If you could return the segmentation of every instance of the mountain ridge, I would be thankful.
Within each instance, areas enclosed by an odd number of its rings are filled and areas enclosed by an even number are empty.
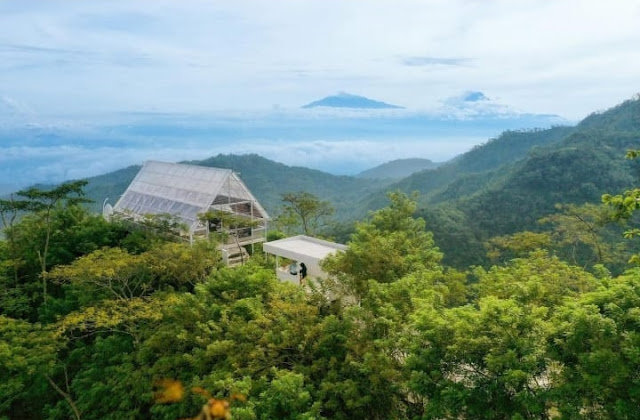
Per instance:
[[[219,154],[202,160],[181,161],[183,163],[234,170],[270,214],[273,218],[281,205],[281,195],[285,193],[303,191],[311,193],[325,200],[330,200],[334,206],[338,215],[342,219],[350,218],[353,214],[351,197],[376,191],[380,186],[388,183],[342,175],[335,175],[313,169],[286,165],[255,154]],[[135,165],[112,172],[94,177],[87,178],[88,184],[85,189],[87,197],[95,202],[90,206],[93,211],[102,211],[102,204],[106,198],[113,206],[136,175],[141,166]]]
[[[386,162],[369,169],[362,171],[354,176],[359,178],[380,179],[399,179],[404,178],[414,173],[427,169],[432,169],[437,167],[443,163],[435,162],[428,159],[422,158],[407,158],[403,159],[398,159]]]

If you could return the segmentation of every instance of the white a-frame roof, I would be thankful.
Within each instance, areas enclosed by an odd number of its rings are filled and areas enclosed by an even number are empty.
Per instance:
[[[195,229],[199,222],[198,215],[207,211],[213,204],[220,205],[242,202],[251,202],[255,213],[259,218],[268,219],[268,215],[239,177],[232,170],[191,165],[152,161],[147,161],[113,208],[115,212],[128,213],[139,216],[168,213],[177,217],[188,226],[191,232]]]

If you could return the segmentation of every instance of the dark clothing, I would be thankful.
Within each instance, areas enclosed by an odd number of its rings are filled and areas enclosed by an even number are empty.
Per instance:
[[[305,264],[303,263],[301,263],[300,266],[300,273],[301,279],[302,279],[306,278],[307,274],[307,268]]]

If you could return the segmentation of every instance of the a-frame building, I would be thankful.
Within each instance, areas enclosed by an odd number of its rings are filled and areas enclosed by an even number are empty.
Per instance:
[[[113,213],[137,223],[150,215],[169,215],[175,218],[185,227],[182,235],[192,241],[200,237],[206,237],[213,232],[224,232],[225,239],[222,244],[223,253],[237,247],[265,241],[269,217],[267,213],[236,173],[231,170],[192,165],[152,161],[147,161],[113,208]],[[235,229],[231,226],[224,226],[223,218],[207,222],[202,221],[199,216],[209,211],[219,212],[229,214],[241,219],[245,217],[248,222],[244,227]]]

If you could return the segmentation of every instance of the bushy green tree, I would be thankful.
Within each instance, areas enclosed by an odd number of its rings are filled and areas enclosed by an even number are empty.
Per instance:
[[[39,400],[50,401],[53,397],[46,379],[50,380],[57,362],[56,357],[64,342],[56,336],[54,328],[15,319],[0,315],[0,381],[0,416],[9,415],[13,418],[34,418],[40,414],[37,407],[32,406],[30,402]]]
[[[306,235],[315,236],[318,232],[319,228],[326,224],[328,220],[334,213],[334,209],[329,201],[321,200],[313,194],[306,192],[290,192],[282,195],[282,201],[285,203],[281,213],[276,220],[277,224],[281,225],[284,230],[289,231],[300,231]]]
[[[407,360],[407,367],[412,372],[411,387],[416,393],[424,398],[424,418],[462,418],[495,419],[526,418],[531,419],[548,418],[548,387],[543,380],[548,368],[545,343],[549,333],[549,325],[546,319],[548,308],[532,305],[523,305],[511,299],[505,299],[489,296],[479,300],[476,306],[467,306],[440,311],[429,309],[419,311],[415,317],[416,340],[412,344],[412,351]]]
[[[48,224],[44,225],[40,213],[25,214],[20,221],[5,231],[7,239],[0,248],[0,270],[6,266],[5,276],[0,275],[4,292],[0,294],[4,302],[0,307],[0,312],[12,316],[35,320],[39,315],[43,316],[44,291],[43,282],[47,282],[47,294],[50,308],[48,318],[55,318],[57,301],[63,297],[62,289],[57,284],[50,284],[48,273],[53,267],[70,263],[79,257],[107,246],[113,246],[121,243],[128,234],[122,226],[106,222],[102,217],[88,213],[86,209],[74,205],[65,207],[59,206],[50,211]],[[48,243],[46,272],[42,273],[42,245]]]
[[[361,297],[365,294],[370,280],[385,283],[393,282],[412,272],[425,270],[438,270],[442,255],[433,242],[432,233],[425,231],[425,220],[413,218],[417,203],[404,193],[389,193],[390,206],[372,213],[367,220],[357,224],[355,232],[348,243],[348,249],[326,259],[323,268],[354,296]]]
[[[594,276],[580,268],[568,264],[542,250],[531,252],[526,258],[515,259],[502,266],[494,266],[490,269],[486,270],[480,267],[473,270],[473,274],[477,281],[474,287],[479,297],[495,296],[504,299],[512,299],[523,304],[534,304],[552,309],[562,304],[566,297],[576,297],[585,292],[594,290],[599,283]]]
[[[597,419],[603,418],[632,419],[640,416],[640,340],[640,272],[635,269],[620,277],[609,280],[599,289],[588,293],[560,308],[554,320],[553,333],[549,340],[550,356],[558,362],[558,368],[551,373],[555,386],[554,392],[560,412],[567,418],[587,417]]]

